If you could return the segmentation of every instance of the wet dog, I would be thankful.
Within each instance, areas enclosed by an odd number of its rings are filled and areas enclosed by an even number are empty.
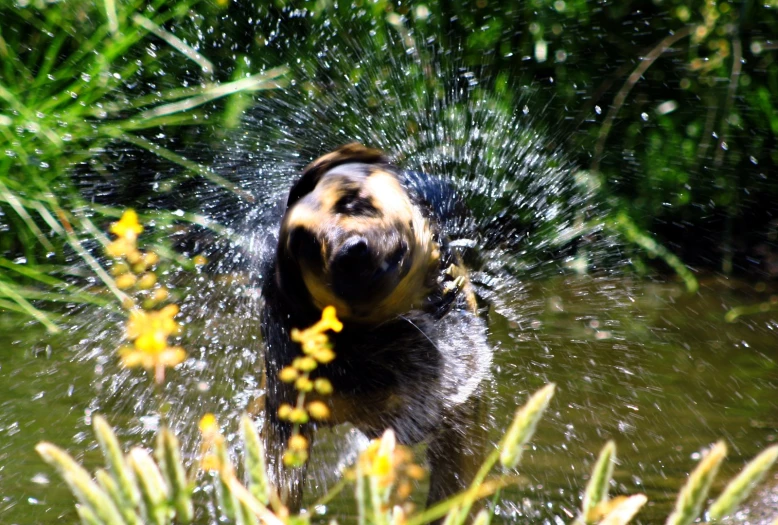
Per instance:
[[[460,257],[443,226],[453,213],[463,213],[463,206],[454,205],[455,195],[441,180],[403,171],[392,165],[381,151],[350,143],[312,162],[291,189],[281,223],[276,253],[265,270],[263,328],[266,345],[266,441],[270,466],[290,508],[300,507],[304,472],[284,470],[280,461],[292,426],[276,417],[280,403],[294,403],[297,394],[290,385],[278,381],[278,371],[300,355],[299,347],[290,341],[290,329],[307,327],[318,320],[324,307],[334,305],[345,328],[339,333],[329,333],[337,358],[315,371],[331,381],[335,393],[327,399],[331,410],[330,423],[350,422],[371,438],[391,427],[402,444],[426,443],[430,474],[429,504],[466,488],[480,464],[484,442],[480,394],[491,365],[492,353],[486,341],[485,323],[477,314],[476,298]]]

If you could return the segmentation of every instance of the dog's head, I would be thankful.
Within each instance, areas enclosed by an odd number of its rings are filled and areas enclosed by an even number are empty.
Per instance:
[[[412,200],[399,177],[382,152],[356,144],[349,144],[316,160],[308,166],[290,192],[279,238],[277,273],[280,288],[293,300],[309,300],[318,309],[333,304],[343,319],[363,323],[375,323],[390,319],[421,305],[430,287],[439,254],[429,222]]]

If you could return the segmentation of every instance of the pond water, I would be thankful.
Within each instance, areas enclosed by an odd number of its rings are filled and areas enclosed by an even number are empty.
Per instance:
[[[645,522],[659,523],[669,513],[674,496],[706,447],[721,437],[731,448],[717,487],[778,436],[778,371],[774,349],[777,325],[772,314],[759,314],[726,324],[723,316],[729,308],[769,299],[771,291],[763,286],[720,279],[703,280],[699,294],[690,295],[677,285],[608,278],[573,277],[530,283],[520,301],[533,304],[534,315],[510,320],[496,313],[490,316],[492,342],[497,350],[492,421],[494,440],[507,424],[517,403],[549,380],[557,383],[558,391],[519,469],[522,483],[505,491],[497,512],[509,523],[569,522],[579,504],[580,493],[599,449],[609,438],[617,442],[619,460],[611,493],[645,492],[651,501],[641,514]],[[32,447],[41,440],[52,441],[93,465],[97,455],[87,416],[98,406],[133,444],[148,438],[151,426],[129,401],[104,403],[105,387],[117,374],[104,357],[86,356],[76,341],[95,336],[88,322],[66,336],[47,336],[36,326],[19,327],[18,320],[0,318],[0,522],[25,524],[76,521],[72,500],[53,471],[37,457]],[[314,451],[311,497],[334,481],[337,465],[358,440],[346,427],[324,432]],[[213,378],[210,388],[193,396],[189,408],[197,415],[220,404],[202,401],[242,387],[222,384],[216,368],[200,376]],[[329,509],[343,518],[353,511],[347,494]],[[132,396],[131,387],[118,397]],[[238,351],[230,359],[244,359]]]

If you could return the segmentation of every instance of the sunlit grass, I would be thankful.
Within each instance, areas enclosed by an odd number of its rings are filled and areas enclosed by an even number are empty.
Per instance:
[[[75,165],[88,162],[97,172],[112,173],[100,160],[102,152],[123,142],[179,165],[182,169],[238,194],[242,191],[207,168],[161,146],[143,132],[162,128],[199,125],[206,120],[202,106],[224,97],[275,88],[285,82],[286,68],[280,67],[225,83],[216,82],[212,64],[166,27],[183,22],[200,0],[180,1],[157,0],[153,2],[105,0],[101,2],[71,2],[15,4],[0,6],[5,28],[15,28],[0,35],[0,208],[7,231],[0,239],[0,252],[22,253],[24,258],[11,261],[0,259],[0,308],[31,315],[52,331],[57,331],[56,316],[38,305],[49,302],[104,303],[103,299],[73,286],[70,279],[60,271],[48,271],[75,254],[95,272],[98,268],[86,241],[104,243],[93,224],[118,215],[121,210],[86,205],[69,178]],[[161,88],[143,93],[157,73],[167,68],[178,72],[190,64],[200,69],[200,81],[193,85],[165,85],[163,81],[155,81]],[[181,221],[169,215],[166,222]]]

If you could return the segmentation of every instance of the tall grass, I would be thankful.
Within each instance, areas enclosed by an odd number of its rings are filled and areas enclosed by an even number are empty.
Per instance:
[[[236,94],[275,88],[284,80],[284,66],[225,82],[217,82],[212,63],[168,28],[179,28],[197,8],[219,8],[199,0],[121,0],[37,2],[3,3],[0,11],[0,158],[0,308],[34,316],[52,332],[58,329],[50,308],[40,308],[39,304],[63,302],[106,303],[98,294],[86,293],[71,284],[74,270],[63,262],[78,256],[99,277],[103,277],[92,254],[95,246],[106,242],[95,223],[119,216],[122,211],[111,207],[87,206],[70,177],[75,167],[84,164],[104,178],[122,178],[104,162],[103,152],[121,142],[163,158],[230,191],[240,191],[209,169],[155,143],[150,132],[163,128],[198,125],[205,120],[203,106]],[[187,85],[166,85],[168,79],[188,79]],[[155,219],[171,222],[174,218],[159,211]],[[197,222],[195,215],[182,218]]]

